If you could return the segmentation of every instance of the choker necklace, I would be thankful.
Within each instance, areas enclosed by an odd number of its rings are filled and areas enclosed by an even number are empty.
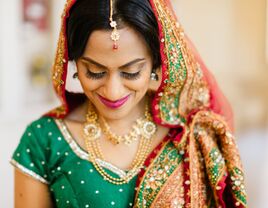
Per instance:
[[[129,145],[134,141],[137,141],[139,137],[143,135],[144,137],[149,138],[155,133],[156,129],[156,128],[155,124],[151,121],[152,119],[150,114],[149,111],[148,105],[146,103],[145,116],[146,117],[137,119],[130,132],[122,136],[121,135],[117,135],[111,131],[111,128],[103,117],[101,117],[103,124],[103,132],[109,141],[110,140],[114,145],[122,143]]]
[[[101,149],[100,140],[102,130],[99,121],[98,116],[93,106],[90,102],[86,116],[86,121],[84,125],[83,133],[85,141],[87,151],[89,155],[89,159],[93,164],[96,170],[101,174],[104,179],[111,183],[118,185],[124,184],[129,182],[143,167],[143,165],[150,151],[151,147],[152,138],[156,131],[156,125],[152,122],[152,118],[149,112],[147,103],[146,108],[145,119],[137,119],[136,124],[135,130],[137,128],[136,132],[139,132],[139,136],[131,137],[139,139],[139,143],[138,150],[134,159],[131,164],[130,169],[126,174],[126,175],[119,178],[113,176],[108,173],[100,164],[98,159],[104,160],[104,156]],[[117,142],[118,138],[123,138],[121,142],[126,142],[124,140],[126,136],[131,134],[132,130],[129,134],[119,137],[111,132],[111,135],[116,138],[112,138]]]

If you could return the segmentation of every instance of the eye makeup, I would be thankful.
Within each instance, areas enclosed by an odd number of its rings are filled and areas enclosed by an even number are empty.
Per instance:
[[[106,72],[102,72],[96,73],[92,72],[88,69],[87,68],[86,75],[87,77],[92,79],[96,79],[95,80],[103,78],[105,76]]]
[[[121,72],[120,73],[121,76],[126,79],[131,80],[135,80],[139,78],[141,74],[139,70],[138,72],[133,73]]]
[[[145,63],[140,63],[137,68],[138,68],[138,71],[134,72],[132,72],[120,71],[120,76],[125,79],[130,80],[135,80],[139,78],[140,78],[141,72],[145,65]],[[92,79],[100,79],[104,77],[107,73],[107,71],[106,70],[101,72],[92,72],[88,66],[87,65],[87,69],[86,76]]]
[[[139,78],[141,74],[139,70],[138,72],[132,73],[124,72],[120,72],[120,76],[126,79],[131,80],[135,80]],[[92,79],[99,79],[103,78],[106,74],[106,72],[102,72],[96,73],[92,72],[88,69],[87,68],[86,75],[86,76]]]

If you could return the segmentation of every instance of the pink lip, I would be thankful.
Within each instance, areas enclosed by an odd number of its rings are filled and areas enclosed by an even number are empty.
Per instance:
[[[130,95],[128,95],[118,100],[114,101],[109,100],[105,98],[100,95],[98,95],[101,102],[105,105],[110,108],[114,108],[112,109],[118,108],[125,104],[128,99],[129,99]]]

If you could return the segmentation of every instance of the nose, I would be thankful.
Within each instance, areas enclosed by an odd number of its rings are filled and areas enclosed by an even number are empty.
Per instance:
[[[116,101],[120,99],[125,96],[126,96],[125,91],[124,83],[122,81],[120,77],[117,73],[111,73],[107,78],[107,80],[105,80],[104,88],[103,90],[103,94],[105,97],[107,99],[111,101]]]

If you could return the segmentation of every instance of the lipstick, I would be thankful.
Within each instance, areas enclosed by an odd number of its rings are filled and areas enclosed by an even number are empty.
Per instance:
[[[115,109],[120,107],[126,103],[130,96],[131,95],[128,95],[118,100],[114,101],[109,100],[105,98],[100,95],[98,95],[101,102],[108,107],[111,108]]]

